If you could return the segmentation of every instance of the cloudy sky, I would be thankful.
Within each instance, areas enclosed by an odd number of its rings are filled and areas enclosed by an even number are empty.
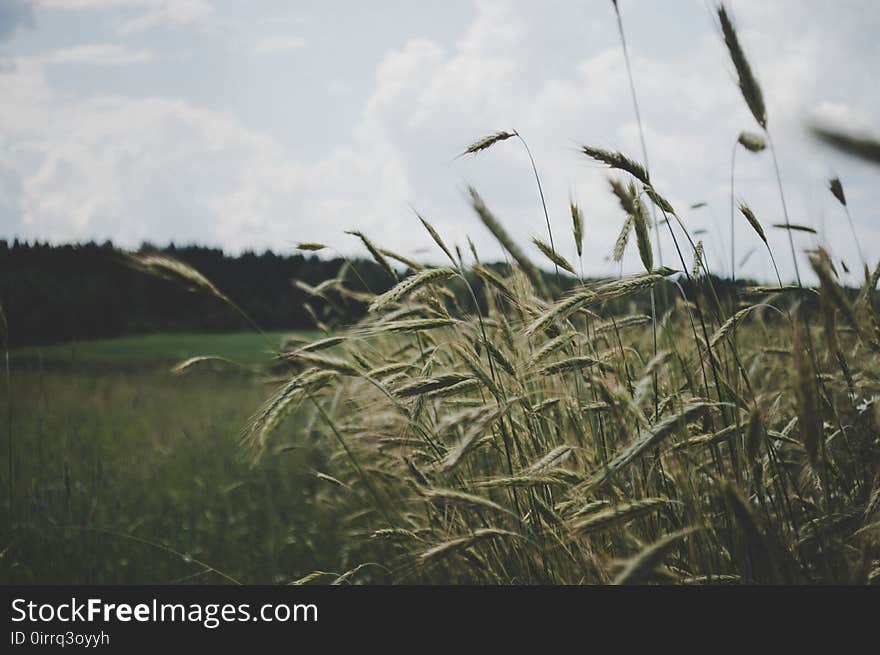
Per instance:
[[[469,208],[464,192],[471,183],[521,243],[547,230],[525,151],[512,139],[472,159],[455,157],[473,139],[501,129],[517,129],[529,141],[543,180],[556,241],[561,252],[574,256],[567,201],[572,196],[584,209],[587,237],[583,265],[589,275],[617,272],[608,257],[623,217],[608,192],[607,171],[576,152],[582,142],[642,157],[612,5],[608,0],[450,0],[445,2],[289,0],[0,0],[0,237],[68,241],[111,238],[122,246],[193,242],[221,246],[230,252],[267,248],[289,253],[297,241],[324,241],[347,253],[360,253],[358,241],[343,231],[359,228],[381,245],[404,254],[440,261],[410,208],[427,216],[450,242],[464,245],[470,235],[486,260],[501,253]],[[880,58],[880,10],[874,0],[735,0],[731,5],[744,45],[763,87],[792,222],[813,226],[835,256],[856,264],[858,255],[844,215],[824,185],[832,173],[842,177],[863,249],[871,261],[879,257],[878,171],[811,142],[804,126],[812,119],[832,120],[854,128],[880,127],[880,87],[875,79]],[[694,231],[701,230],[711,265],[720,272],[729,269],[729,175],[732,144],[740,130],[756,128],[734,82],[734,75],[706,0],[620,0],[645,127],[652,179]],[[747,201],[766,226],[783,220],[769,153],[737,155],[737,196]],[[769,237],[785,276],[792,274],[785,233],[771,228]],[[740,272],[766,278],[771,270],[764,252],[754,252]],[[743,220],[737,220],[736,247],[742,256],[759,243]],[[662,241],[663,262],[674,265],[672,243]],[[817,237],[798,235],[800,249],[815,245]],[[638,270],[638,256],[630,251],[624,268]]]

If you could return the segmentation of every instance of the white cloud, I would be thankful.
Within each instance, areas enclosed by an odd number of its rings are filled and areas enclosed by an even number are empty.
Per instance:
[[[144,50],[133,50],[120,45],[106,43],[108,44],[89,44],[53,51],[42,57],[43,61],[49,64],[88,64],[100,66],[120,66],[154,60],[154,56],[152,52]]]
[[[307,47],[307,42],[304,38],[295,36],[267,36],[260,39],[254,46],[254,52],[261,54],[270,54],[290,52]]]
[[[128,16],[118,23],[117,32],[123,36],[165,25],[187,25],[202,19],[212,14],[214,10],[211,0],[41,0],[41,5],[51,10],[78,11],[90,10],[95,11],[124,10]]]
[[[0,75],[0,94],[14,99],[0,106],[0,120],[11,136],[9,142],[0,142],[0,220],[3,234],[59,242],[108,237],[125,246],[137,246],[142,240],[218,243],[233,251],[251,247],[290,248],[295,241],[319,233],[338,241],[354,206],[369,216],[389,215],[393,204],[410,193],[388,146],[366,135],[357,139],[355,148],[339,148],[323,159],[303,167],[291,161],[290,154],[269,137],[246,127],[230,114],[198,108],[174,99],[101,96],[72,101],[50,89],[43,63],[26,60],[11,74]],[[387,159],[378,166],[372,156]]]

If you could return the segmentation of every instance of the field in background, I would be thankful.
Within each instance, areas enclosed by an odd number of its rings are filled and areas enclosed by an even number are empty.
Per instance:
[[[89,340],[46,346],[32,347],[15,350],[11,353],[12,360],[26,360],[60,364],[80,364],[91,366],[98,364],[152,366],[169,366],[191,357],[203,355],[212,355],[226,358],[247,365],[268,363],[272,356],[270,344],[276,348],[283,338],[290,333],[271,332],[263,336],[254,332],[236,332],[232,333],[190,333],[160,334]],[[296,333],[305,338],[313,337],[315,333]]]
[[[253,374],[241,370],[193,371],[185,376],[171,376],[167,367],[181,358],[203,353],[219,354],[247,363],[268,362],[266,341],[252,335],[173,335],[109,340],[30,350],[11,371],[15,486],[8,504],[8,453],[0,454],[3,495],[0,579],[3,583],[112,583],[227,582],[286,583],[314,570],[327,570],[360,558],[343,534],[341,517],[325,502],[321,487],[332,484],[315,477],[315,471],[328,469],[320,450],[303,426],[288,420],[274,454],[253,468],[238,443],[241,428],[273,386]],[[4,392],[1,425],[7,430],[8,411]],[[43,366],[32,356],[41,351]]]

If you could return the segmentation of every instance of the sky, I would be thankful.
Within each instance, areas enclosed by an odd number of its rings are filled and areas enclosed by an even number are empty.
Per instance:
[[[625,216],[608,189],[611,172],[578,152],[582,143],[643,157],[612,3],[604,0],[450,0],[443,2],[295,0],[0,0],[0,238],[65,242],[112,239],[118,246],[200,243],[235,253],[250,249],[292,253],[298,241],[322,242],[345,254],[365,254],[359,240],[344,231],[359,229],[380,246],[435,264],[444,258],[416,219],[415,209],[464,252],[469,236],[483,260],[499,259],[503,253],[469,206],[466,187],[473,185],[513,237],[538,261],[531,237],[547,238],[541,202],[525,149],[513,139],[473,157],[456,157],[470,142],[499,130],[516,130],[528,141],[543,183],[556,247],[576,262],[568,200],[576,200],[585,218],[584,274],[613,276],[620,268],[608,258]],[[880,57],[880,8],[874,0],[735,0],[729,3],[744,47],[764,92],[791,222],[817,229],[794,237],[804,270],[804,250],[821,244],[856,270],[860,256],[843,210],[826,189],[829,176],[841,176],[861,248],[873,266],[880,255],[880,224],[877,220],[879,170],[812,141],[806,125],[817,120],[860,130],[880,129],[880,89],[875,76]],[[735,85],[735,77],[708,0],[620,0],[654,186],[677,208],[689,230],[702,240],[711,269],[726,274],[730,271],[730,173],[734,143],[740,131],[758,129]],[[770,225],[785,222],[771,156],[737,151],[734,196],[748,203],[764,225],[784,279],[794,275],[787,233]],[[737,275],[772,279],[770,259],[744,219],[734,217]],[[664,232],[654,261],[681,268],[673,246]],[[623,261],[624,272],[641,268],[633,242]]]

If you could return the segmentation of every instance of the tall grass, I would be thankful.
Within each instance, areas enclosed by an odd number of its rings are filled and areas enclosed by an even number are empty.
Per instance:
[[[863,583],[877,578],[880,450],[877,439],[877,310],[869,284],[854,302],[845,295],[820,255],[812,261],[823,282],[819,290],[826,321],[811,335],[818,371],[806,354],[804,326],[752,299],[705,340],[695,337],[684,298],[661,319],[661,351],[652,356],[651,326],[633,316],[609,316],[608,303],[663,283],[667,270],[582,286],[563,298],[544,298],[519,268],[480,289],[487,309],[462,308],[450,290],[463,282],[442,268],[439,275],[407,277],[346,338],[333,360],[307,359],[308,371],[292,378],[283,389],[314,399],[315,407],[302,406],[303,418],[342,448],[330,474],[340,482],[333,501],[348,506],[351,533],[393,543],[398,556],[387,563],[397,581],[502,583],[593,583],[622,582]],[[249,442],[267,449],[272,431]],[[712,359],[718,379],[699,372]],[[399,327],[403,314],[416,323]]]
[[[327,444],[337,443],[340,452],[330,456],[331,506],[344,507],[351,538],[392,546],[396,556],[383,562],[395,581],[498,583],[864,583],[878,580],[880,493],[878,429],[878,315],[874,291],[880,266],[854,300],[838,285],[824,250],[810,259],[820,282],[822,328],[812,328],[763,299],[763,289],[745,290],[744,307],[721,323],[710,338],[697,334],[688,297],[664,314],[659,326],[662,350],[653,356],[651,326],[638,316],[609,314],[608,306],[664,283],[673,271],[663,269],[580,286],[560,298],[544,295],[520,266],[477,288],[486,302],[463,306],[455,287],[473,286],[486,275],[484,267],[424,268],[372,301],[368,318],[332,340],[333,356],[317,354],[327,340],[281,354],[307,367],[288,378],[245,429],[244,439],[256,453],[270,454],[273,434],[291,408]],[[473,195],[476,212],[492,215],[479,196]],[[519,265],[534,266],[521,251]]]

